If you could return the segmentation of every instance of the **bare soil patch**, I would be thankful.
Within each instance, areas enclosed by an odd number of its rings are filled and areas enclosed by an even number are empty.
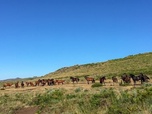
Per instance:
[[[16,111],[15,114],[36,114],[36,113],[38,109],[38,107],[26,107],[28,108],[23,108]]]

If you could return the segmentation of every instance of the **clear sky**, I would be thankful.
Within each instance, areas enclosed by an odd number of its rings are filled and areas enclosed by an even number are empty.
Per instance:
[[[3,79],[20,77],[21,78],[37,76],[41,76],[54,71],[62,67],[66,67],[71,66],[78,64],[84,64],[98,62],[103,62],[111,59],[122,58],[131,55],[148,52],[152,52],[152,0],[0,0],[0,80]]]

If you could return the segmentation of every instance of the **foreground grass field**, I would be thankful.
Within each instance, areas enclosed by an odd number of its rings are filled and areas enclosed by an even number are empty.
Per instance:
[[[81,84],[68,84],[51,86],[39,87],[29,87],[16,89],[12,88],[4,90],[0,90],[0,110],[1,110],[0,114],[55,114],[151,114],[152,112],[152,87],[151,83],[143,84],[142,86],[138,85],[134,88],[132,85],[128,86],[121,86],[117,85],[113,86],[106,82],[106,86],[101,86],[97,87],[92,85],[93,84],[83,84],[79,83]]]

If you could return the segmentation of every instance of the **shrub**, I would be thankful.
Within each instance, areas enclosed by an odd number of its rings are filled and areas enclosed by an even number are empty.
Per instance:
[[[75,91],[76,93],[82,91],[82,88],[80,87],[76,88]]]
[[[100,83],[95,83],[91,86],[92,88],[97,87],[101,87],[103,85]]]
[[[143,82],[142,87],[147,87],[152,86],[152,84],[148,83],[144,83]]]
[[[0,90],[5,90],[5,88],[1,87]]]

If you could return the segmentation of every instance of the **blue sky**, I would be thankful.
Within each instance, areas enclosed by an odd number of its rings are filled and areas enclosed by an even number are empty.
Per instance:
[[[66,67],[71,66],[78,64],[84,64],[98,62],[103,62],[112,59],[121,58],[126,56],[140,53],[151,52],[152,50],[152,0],[0,0],[0,80],[3,79],[20,77],[22,78],[36,76],[41,76],[54,71],[62,67]]]

